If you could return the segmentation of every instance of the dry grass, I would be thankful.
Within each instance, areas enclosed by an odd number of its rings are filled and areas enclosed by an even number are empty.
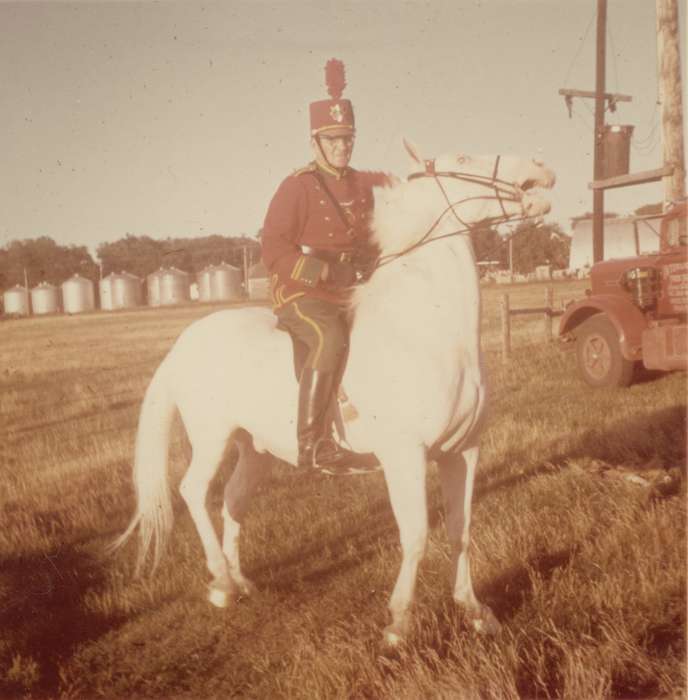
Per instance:
[[[450,602],[448,554],[435,471],[430,469],[431,542],[420,575],[414,635],[397,658],[384,657],[377,646],[399,560],[396,529],[381,476],[339,480],[293,474],[279,467],[259,494],[241,537],[245,567],[262,592],[222,612],[204,602],[205,575],[200,544],[184,506],[176,500],[177,521],[169,553],[155,578],[131,581],[132,548],[109,560],[102,547],[124,528],[133,508],[130,462],[140,399],[154,369],[181,329],[213,308],[198,307],[12,321],[0,325],[0,686],[0,697],[127,698],[530,698],[685,697],[685,375],[648,376],[628,390],[593,392],[576,380],[572,357],[539,342],[542,320],[530,317],[516,319],[513,359],[505,366],[499,357],[498,298],[503,288],[486,288],[484,335],[491,380],[491,420],[485,435],[474,509],[473,562],[477,591],[495,610],[505,627],[497,638],[476,637]],[[511,287],[512,306],[541,306],[545,286]],[[171,466],[175,484],[189,456],[185,437],[176,431]],[[583,283],[556,284],[556,298],[580,295]],[[221,479],[209,500],[219,515]]]

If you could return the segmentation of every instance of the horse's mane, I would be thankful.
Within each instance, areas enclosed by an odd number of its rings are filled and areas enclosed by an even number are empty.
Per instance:
[[[382,256],[398,253],[414,243],[432,224],[435,216],[430,207],[418,206],[418,197],[431,196],[430,188],[416,185],[412,196],[410,191],[411,183],[402,181],[391,186],[374,189],[375,206],[372,227],[373,242],[378,246]]]
[[[350,306],[357,316],[363,311],[363,305],[376,316],[383,307],[388,312],[393,313],[387,300],[394,297],[396,309],[411,308],[432,288],[438,297],[443,297],[444,292],[436,288],[454,276],[444,269],[437,279],[429,280],[428,261],[434,259],[433,266],[449,264],[453,266],[460,264],[456,256],[447,257],[442,246],[430,245],[414,250],[414,244],[419,243],[427,233],[432,231],[443,211],[442,203],[436,183],[429,179],[424,181],[404,181],[385,187],[374,189],[375,205],[372,226],[372,239],[379,249],[379,265],[368,282],[357,287],[350,300]],[[417,253],[424,262],[418,264]],[[466,261],[473,261],[471,252]],[[452,245],[447,238],[446,245]]]

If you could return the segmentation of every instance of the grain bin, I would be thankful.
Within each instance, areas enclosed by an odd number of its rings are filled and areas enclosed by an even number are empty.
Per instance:
[[[163,268],[160,269],[148,275],[146,279],[148,305],[153,306],[158,306],[161,304],[160,285],[161,276],[163,272]]]
[[[57,287],[47,282],[42,282],[31,290],[31,304],[33,312],[36,315],[55,313],[59,310],[59,291]]]
[[[131,308],[140,305],[142,298],[142,280],[135,275],[126,272],[122,272],[118,275],[112,276],[111,286],[112,296],[112,308],[116,309]]]
[[[250,268],[248,272],[248,288],[249,298],[254,299],[267,299],[269,296],[269,282],[267,269],[263,263],[260,261]]]
[[[75,273],[72,277],[62,283],[61,287],[62,293],[63,309],[65,313],[72,314],[93,310],[95,308],[94,287],[92,281]]]
[[[219,265],[215,266],[210,274],[211,300],[227,300],[238,299],[241,297],[242,279],[242,273],[240,269],[223,262]]]
[[[207,302],[211,300],[211,276],[215,266],[209,265],[197,274],[198,296],[199,301]]]
[[[100,308],[103,310],[113,310],[112,293],[112,279],[115,273],[111,273],[105,277],[100,279],[99,284],[99,290]]]
[[[4,313],[7,314],[28,315],[30,311],[29,304],[29,293],[27,289],[19,285],[13,287],[5,291],[3,295]]]
[[[160,270],[160,305],[170,305],[179,303],[190,300],[190,292],[189,275],[185,272],[176,268],[173,267]]]

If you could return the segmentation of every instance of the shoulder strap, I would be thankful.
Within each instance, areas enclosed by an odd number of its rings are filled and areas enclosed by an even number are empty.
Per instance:
[[[316,169],[312,173],[323,189],[330,201],[334,206],[337,213],[347,230],[351,230],[352,226],[350,222],[336,198],[332,194],[320,172]]]
[[[313,173],[316,167],[313,163],[309,163],[309,164],[300,168],[291,173],[295,176],[299,176],[306,173]]]

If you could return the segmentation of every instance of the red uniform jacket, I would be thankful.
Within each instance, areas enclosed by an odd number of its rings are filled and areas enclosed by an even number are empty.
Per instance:
[[[370,222],[373,209],[372,187],[389,184],[389,178],[383,173],[363,172],[347,168],[340,177],[312,163],[288,177],[281,183],[270,204],[266,215],[261,238],[263,260],[271,276],[271,285],[274,307],[278,308],[293,299],[306,295],[337,303],[346,303],[348,291],[319,280],[324,266],[341,253],[366,250],[372,247],[370,239]],[[339,205],[339,210],[322,186],[322,181]],[[323,179],[318,180],[316,173]]]

